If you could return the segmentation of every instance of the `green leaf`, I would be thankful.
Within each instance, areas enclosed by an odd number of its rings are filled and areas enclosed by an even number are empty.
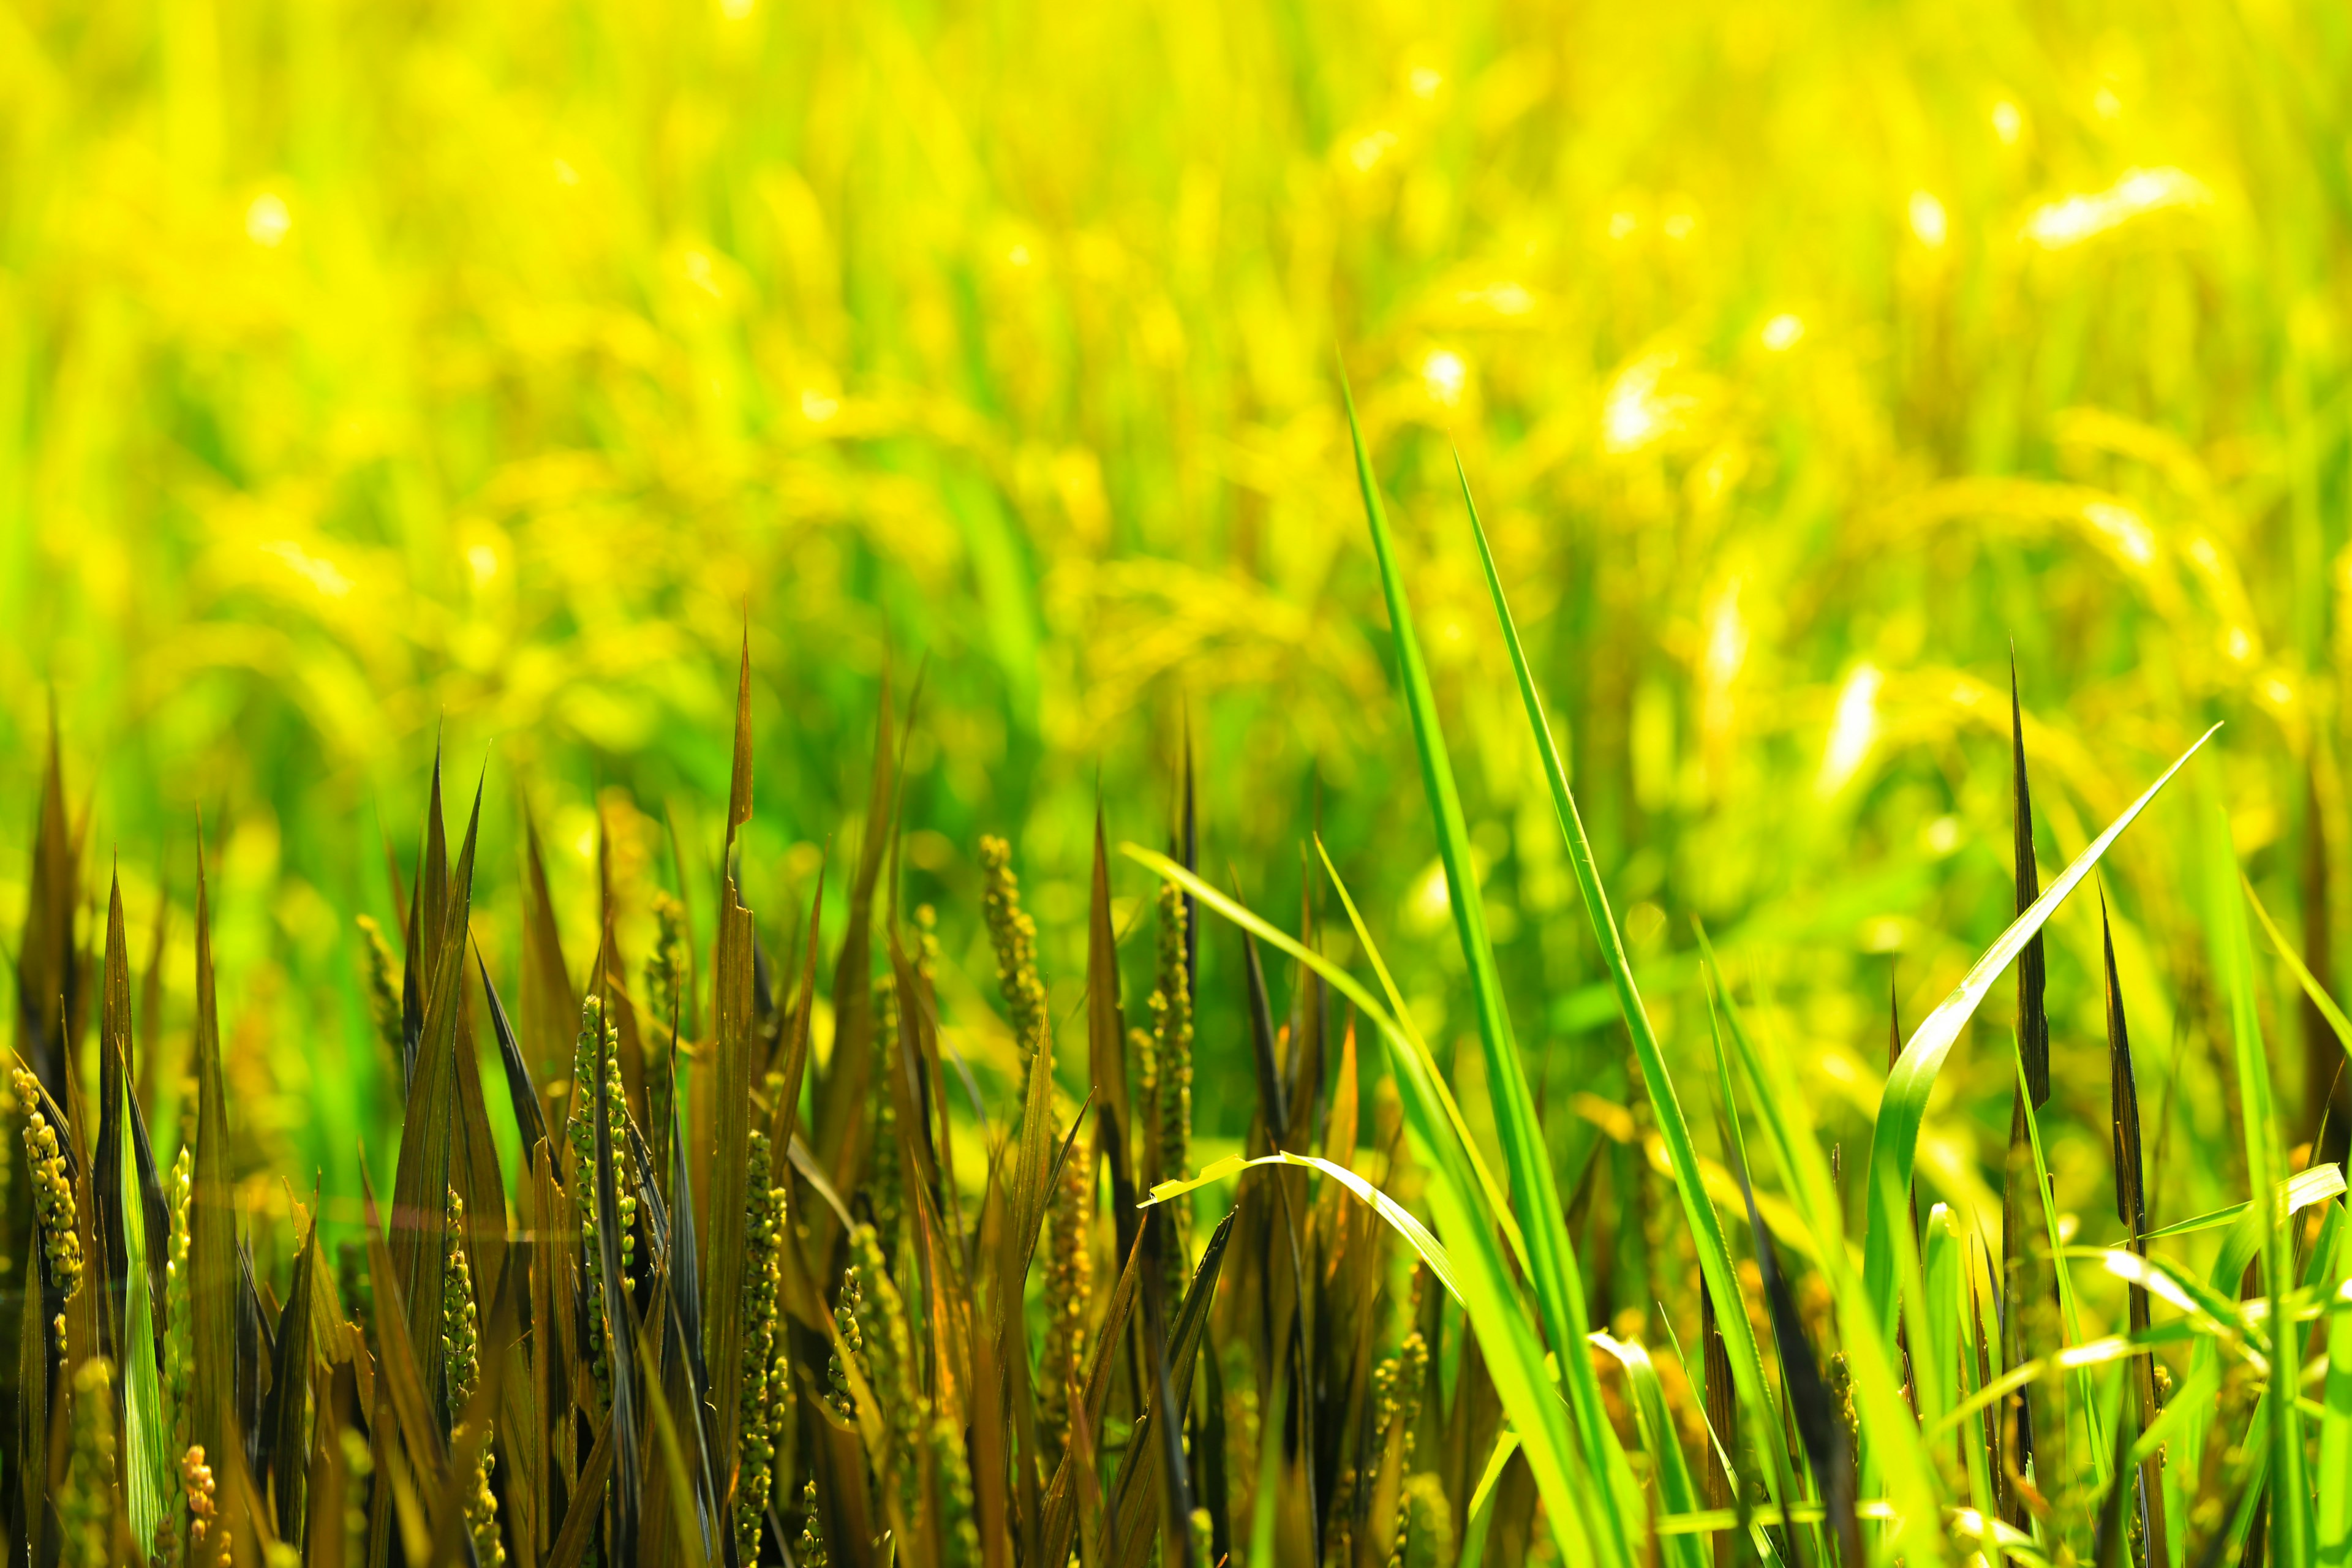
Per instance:
[[[1888,1334],[1892,1332],[1897,1300],[1895,1226],[1910,1226],[1910,1190],[1919,1133],[1934,1083],[1959,1035],[1999,977],[2121,835],[2221,726],[2217,723],[2195,742],[2063,871],[1979,958],[1956,987],[1918,1026],[1888,1077],[1874,1128],[1868,1189],[1864,1276],[1872,1311]]]
[[[2242,876],[2240,880],[2248,902],[2276,952],[2284,960],[2315,1008],[2318,1011],[2347,1054],[2352,1054],[2352,1022],[2323,987],[2269,914],[2251,883]]]
[[[1604,1331],[1595,1331],[1590,1342],[1616,1359],[1624,1371],[1633,1399],[1641,1441],[1658,1487],[1660,1513],[1685,1515],[1699,1505],[1656,1372],[1645,1349],[1637,1342],[1618,1340]],[[1660,1558],[1681,1568],[1704,1568],[1708,1559],[1695,1536],[1661,1538]]]
[[[2246,1169],[2253,1194],[2270,1193],[2276,1184],[2280,1141],[2254,994],[2253,962],[2239,868],[2226,814],[2215,804],[2204,813],[2209,936],[2218,987],[2229,1000],[2234,1060],[2242,1109]],[[2313,1528],[2304,1445],[2293,1401],[2274,1392],[2297,1388],[2301,1334],[2277,1331],[2272,1335],[2272,1394],[2265,1396],[2266,1438],[2271,1481],[2272,1560],[2284,1564],[2310,1561]],[[2274,1205],[2262,1204],[2252,1214],[2260,1226],[2263,1286],[2276,1313],[2282,1310],[2295,1284],[2292,1246],[2284,1218]]]
[[[2152,1240],[2179,1237],[2230,1225],[2237,1228],[2224,1245],[2223,1258],[2234,1252],[2239,1275],[2260,1247],[2261,1221],[2250,1202],[2242,1202],[2147,1233],[2144,1239]],[[2346,1191],[2343,1167],[2326,1163],[2299,1172],[2281,1186],[2278,1199],[2290,1214]],[[2231,1274],[2229,1289],[2236,1289],[2237,1274]]]
[[[1594,1478],[1608,1471],[1584,1459],[1591,1449],[1570,1430],[1570,1419],[1488,1214],[1485,1210],[1465,1152],[1444,1115],[1437,1091],[1393,1016],[1349,973],[1164,856],[1129,843],[1121,847],[1128,858],[1182,887],[1205,907],[1320,974],[1370,1022],[1386,1045],[1411,1134],[1423,1152],[1429,1173],[1428,1200],[1454,1263],[1460,1297],[1506,1414],[1519,1434],[1537,1487],[1567,1562],[1591,1561],[1592,1513],[1608,1511]],[[1601,1434],[1621,1466],[1623,1461],[1603,1416]],[[1590,1370],[1589,1356],[1570,1355],[1564,1360]]]
[[[1863,1277],[1855,1273],[1846,1248],[1843,1215],[1806,1100],[1777,1056],[1758,1050],[1702,929],[1698,933],[1702,953],[1715,974],[1727,1033],[1753,1087],[1757,1112],[1773,1139],[1785,1184],[1813,1237],[1819,1264],[1835,1301],[1862,1430],[1870,1441],[1861,1457],[1863,1490],[1874,1476],[1883,1476],[1897,1512],[1900,1550],[1915,1564],[1942,1562],[1945,1543],[1935,1524],[1943,1507],[1935,1474],[1897,1376],[1892,1321],[1876,1318]],[[1902,1219],[1900,1237],[1907,1278],[1917,1279],[1918,1269],[1909,1226],[1908,1182],[1896,1184]],[[1903,1530],[1914,1521],[1927,1526]]]
[[[1404,698],[1412,720],[1425,794],[1434,822],[1458,941],[1467,966],[1497,1130],[1510,1178],[1512,1204],[1528,1252],[1528,1272],[1549,1341],[1559,1350],[1585,1466],[1617,1487],[1620,1479],[1610,1458],[1618,1452],[1590,1360],[1580,1350],[1591,1323],[1580,1275],[1525,1067],[1517,1046],[1488,934],[1466,827],[1429,678],[1413,627],[1403,577],[1350,396],[1347,405],[1359,483],[1380,569]],[[1635,1536],[1625,1510],[1588,1495],[1583,1500],[1597,1518],[1593,1542],[1604,1565],[1632,1562]]]
[[[1511,1458],[1521,1450],[1517,1433],[1507,1429],[1498,1436],[1471,1498],[1466,1524],[1459,1553],[1459,1563],[1471,1566],[1483,1562],[1486,1539],[1492,1525],[1496,1495],[1504,1472]]]
[[[1717,1316],[1738,1397],[1757,1432],[1778,1431],[1759,1346],[1744,1311],[1727,1310],[1740,1300],[1738,1279],[1717,1215],[1709,1200],[1696,1147],[1651,1020],[1644,1006],[1585,830],[1487,540],[1457,455],[1456,466],[1465,504],[1523,702],[1589,919],[1616,993],[1618,1006],[1632,1038],[1706,1289],[1717,1301],[1727,1305]],[[1788,1500],[1780,1495],[1777,1469],[1767,1469],[1767,1482],[1775,1502]]]
[[[2021,1047],[2015,1057],[2018,1100],[2027,1131],[2035,1177],[2037,1208],[2042,1219],[2045,1241],[2058,1289],[2068,1346],[2074,1349],[2086,1345],[2078,1303],[2068,1268],[2053,1194],[2050,1170],[2031,1092],[2028,1064]],[[2107,1486],[2108,1448],[2099,1417],[2095,1385],[2085,1365],[2077,1363],[2076,1394],[2088,1432],[2098,1486]]]
[[[147,1287],[149,1247],[141,1180],[131,1139],[121,1141],[121,1158],[115,1177],[120,1183],[127,1264],[124,1300],[124,1377],[126,1500],[134,1540],[152,1542],[172,1488],[171,1434],[163,1416],[152,1294]],[[131,1112],[126,1074],[121,1089],[119,1112],[127,1127]]]
[[[1444,1113],[1461,1144],[1495,1218],[1523,1274],[1529,1270],[1526,1245],[1500,1183],[1496,1179],[1471,1133],[1452,1090],[1403,999],[1345,882],[1318,837],[1316,846],[1327,873],[1389,1003],[1394,1019],[1438,1096]]]
[[[1248,1168],[1287,1165],[1313,1170],[1332,1178],[1370,1207],[1412,1245],[1444,1289],[1459,1301],[1463,1296],[1443,1244],[1407,1209],[1355,1172],[1326,1159],[1278,1151],[1255,1159],[1234,1154],[1212,1163],[1192,1179],[1157,1183],[1139,1207],[1149,1207],[1225,1180]]]
[[[2324,1388],[2318,1464],[2321,1480],[2316,1521],[2317,1561],[2326,1568],[2341,1568],[2352,1560],[2352,1313],[2336,1313],[2327,1328],[2328,1369]],[[2338,1279],[2352,1276],[2352,1226],[2339,1227],[2332,1273]]]

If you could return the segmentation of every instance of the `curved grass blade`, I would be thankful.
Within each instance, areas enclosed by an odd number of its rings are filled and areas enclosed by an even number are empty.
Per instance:
[[[1888,1078],[1874,1128],[1868,1183],[1864,1278],[1870,1306],[1890,1337],[1896,1308],[1896,1260],[1893,1227],[1908,1220],[1908,1199],[1920,1128],[1935,1081],[1959,1035],[1999,977],[2123,833],[2221,727],[2217,723],[2200,737],[2056,878],[1971,966],[1956,988],[1918,1025]]]
[[[2225,1243],[2222,1258],[2235,1255],[2237,1272],[2231,1275],[2228,1289],[2235,1289],[2238,1278],[2260,1247],[2260,1215],[2252,1215],[2252,1203],[2242,1202],[2146,1233],[2144,1240],[2165,1239],[2232,1225],[2233,1236]],[[2285,1204],[2288,1215],[2345,1191],[2343,1167],[2329,1163],[2311,1167],[2292,1176],[2280,1188],[2277,1201]],[[2217,1276],[2222,1266],[2217,1262],[2215,1269]]]
[[[2209,1317],[2192,1321],[2173,1321],[2140,1333],[2108,1335],[2015,1368],[1985,1384],[1950,1408],[1932,1427],[1938,1438],[1961,1429],[1970,1417],[1979,1415],[2006,1396],[2041,1378],[2057,1373],[2088,1370],[2141,1355],[2155,1348],[2177,1344],[2196,1335],[2214,1332],[2219,1328]]]
[[[1659,1512],[1663,1515],[1691,1513],[1698,1506],[1678,1437],[1657,1373],[1645,1349],[1636,1342],[1620,1341],[1604,1331],[1595,1331],[1590,1342],[1616,1360],[1623,1370],[1633,1398],[1638,1431],[1658,1488]],[[1694,1536],[1659,1538],[1659,1558],[1680,1568],[1704,1568],[1708,1559],[1700,1542]]]
[[[1493,1522],[1495,1500],[1502,1477],[1511,1458],[1519,1452],[1521,1445],[1517,1433],[1507,1429],[1498,1436],[1470,1500],[1459,1557],[1460,1563],[1469,1565],[1483,1563],[1486,1540]]]
[[[1345,882],[1318,837],[1316,847],[1358,941],[1382,987],[1393,1017],[1406,1040],[1420,1059],[1423,1070],[1437,1093],[1443,1111],[1466,1155],[1471,1169],[1522,1274],[1531,1274],[1525,1241],[1502,1187],[1484,1158],[1444,1074],[1411,1014]]]
[[[1411,1132],[1428,1158],[1430,1205],[1456,1267],[1465,1309],[1506,1412],[1518,1432],[1537,1486],[1567,1561],[1590,1561],[1591,1513],[1612,1506],[1599,1492],[1600,1478],[1610,1473],[1605,1461],[1588,1461],[1587,1436],[1574,1432],[1534,1326],[1530,1321],[1460,1143],[1439,1107],[1439,1095],[1396,1021],[1354,976],[1163,856],[1130,843],[1122,853],[1162,877],[1177,881],[1206,907],[1318,973],[1369,1019],[1386,1043]],[[1598,1404],[1599,1440],[1622,1468],[1623,1459]],[[1589,1356],[1570,1355],[1566,1362],[1591,1373]]]
[[[1634,1046],[1660,1136],[1664,1142],[1706,1289],[1721,1301],[1739,1300],[1738,1278],[1717,1215],[1707,1198],[1700,1162],[1652,1022],[1643,1005],[1559,751],[1457,453],[1456,465],[1463,498],[1536,745],[1592,931],[1617,994],[1619,1008]],[[1743,1311],[1718,1317],[1738,1397],[1763,1431],[1772,1430],[1773,1420],[1760,1352]]]
[[[1278,1151],[1255,1159],[1234,1154],[1213,1162],[1192,1179],[1156,1184],[1139,1206],[1147,1208],[1227,1179],[1248,1168],[1287,1165],[1318,1171],[1338,1182],[1373,1210],[1412,1246],[1435,1278],[1458,1300],[1464,1299],[1444,1245],[1400,1204],[1355,1172],[1326,1159]]]
[[[1434,822],[1455,930],[1468,972],[1498,1134],[1510,1176],[1512,1204],[1527,1248],[1528,1271],[1548,1336],[1559,1354],[1588,1467],[1615,1488],[1620,1479],[1609,1458],[1614,1450],[1590,1359],[1580,1347],[1591,1328],[1580,1270],[1567,1227],[1547,1144],[1535,1112],[1532,1091],[1506,1005],[1469,846],[1469,837],[1431,683],[1414,630],[1402,574],[1350,395],[1347,407],[1358,479],[1377,557],[1405,702],[1412,725],[1425,795]],[[1627,1508],[1602,1506],[1594,1535],[1600,1563],[1612,1566],[1632,1561],[1636,1539]]]

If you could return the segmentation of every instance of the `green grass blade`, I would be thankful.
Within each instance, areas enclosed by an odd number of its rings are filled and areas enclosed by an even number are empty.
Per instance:
[[[2352,1023],[2315,976],[2273,921],[2252,887],[2242,875],[2241,881],[2247,900],[2276,952],[2286,963],[2303,990],[2348,1054],[2352,1054]]]
[[[1505,1004],[1470,850],[1469,838],[1426,668],[1413,626],[1402,569],[1350,398],[1348,411],[1359,482],[1381,574],[1405,701],[1412,724],[1424,789],[1435,825],[1455,929],[1467,968],[1498,1133],[1510,1177],[1512,1203],[1528,1251],[1530,1279],[1550,1342],[1559,1355],[1588,1468],[1606,1474],[1612,1444],[1594,1371],[1581,1345],[1591,1327],[1583,1287],[1529,1083]],[[1603,1506],[1595,1545],[1604,1564],[1630,1562],[1635,1535],[1623,1510]]]
[[[1424,1071],[1439,1095],[1445,1116],[1461,1142],[1473,1172],[1523,1274],[1529,1269],[1525,1242],[1503,1190],[1472,1137],[1459,1106],[1423,1037],[1415,1024],[1349,889],[1318,837],[1316,846],[1327,873],[1384,993],[1402,1035],[1422,1061]]]
[[[149,1289],[147,1218],[133,1143],[124,1137],[119,1173],[127,1266],[124,1296],[124,1376],[126,1503],[135,1540],[153,1542],[172,1485],[170,1432],[163,1419],[152,1293]],[[122,1085],[119,1111],[127,1128],[131,1112],[126,1076]]]
[[[1504,1472],[1511,1458],[1520,1450],[1520,1441],[1516,1432],[1505,1430],[1497,1437],[1471,1498],[1458,1562],[1466,1567],[1483,1563],[1486,1539],[1491,1528],[1496,1495]]]
[[[2318,1507],[2315,1523],[2317,1559],[2324,1568],[2343,1568],[2352,1562],[2352,1313],[2338,1312],[2330,1319],[2327,1333],[2328,1369],[2324,1387],[2318,1463]],[[2336,1240],[2331,1274],[2339,1279],[2352,1275],[2352,1226],[2340,1226]]]
[[[1963,1259],[1958,1224],[1948,1205],[1938,1203],[1932,1207],[1926,1222],[1922,1262],[1925,1292],[1915,1321],[1912,1364],[1923,1426],[1933,1431],[1952,1406],[1956,1396],[1953,1381],[1958,1363],[1964,1313],[1953,1304],[1964,1299],[1965,1288],[1960,1279]]]
[[[2057,1286],[2068,1347],[2083,1347],[2086,1342],[2077,1297],[2072,1282],[2053,1194],[2050,1169],[2029,1084],[2029,1066],[2021,1048],[2015,1058],[2019,1093],[2034,1169],[2038,1209],[2043,1223],[2044,1237]],[[2100,1417],[2095,1384],[2086,1365],[2077,1368],[2075,1402],[2081,1406],[2100,1488],[2106,1487],[2109,1452]]]
[[[2260,1216],[2248,1220],[2253,1205],[2249,1202],[2242,1202],[2147,1232],[2143,1239],[2157,1240],[2192,1234],[2226,1226],[2233,1226],[2232,1237],[2225,1243],[2223,1257],[2229,1257],[2229,1248],[2243,1245],[2236,1261],[2241,1273],[2260,1246]],[[2281,1186],[2279,1201],[2285,1204],[2290,1214],[2345,1192],[2343,1168],[2329,1163],[2299,1172]],[[2243,1242],[2238,1240],[2238,1227],[2243,1227]],[[2235,1275],[2231,1278],[2230,1289],[2236,1289]]]
[[[1784,1440],[1787,1427],[1767,1394],[1758,1402],[1748,1405],[1749,1423],[1759,1454],[1768,1454],[1767,1488],[1783,1509],[1798,1500],[1799,1492],[1790,1445]],[[1709,1017],[1717,1078],[1725,1158],[1739,1173],[1752,1172],[1737,1111],[1738,1101],[1726,1049],[1722,1013],[1712,987],[1707,988]],[[1817,1524],[1813,1529],[1812,1557],[1818,1562],[1826,1549]],[[1751,1182],[1741,1190],[1745,1198],[1755,1198]],[[1733,1299],[1745,1316],[1744,1297]],[[1717,1311],[1718,1323],[1731,1314]]]
[[[1970,1417],[1979,1415],[2005,1396],[2043,1377],[2061,1372],[2080,1372],[2127,1361],[2151,1348],[2179,1343],[2196,1331],[2190,1323],[2174,1321],[2137,1332],[2108,1335],[2011,1369],[1975,1390],[1949,1410],[1935,1428],[1937,1436],[1960,1431]]]
[[[1832,1179],[1807,1105],[1776,1055],[1758,1051],[1702,929],[1698,933],[1703,956],[1717,980],[1716,993],[1728,1037],[1752,1085],[1757,1113],[1770,1133],[1791,1198],[1813,1236],[1819,1266],[1837,1304],[1842,1338],[1862,1429],[1867,1438],[1857,1484],[1866,1494],[1874,1478],[1883,1478],[1900,1522],[1885,1546],[1899,1549],[1914,1566],[1943,1563],[1942,1497],[1915,1417],[1900,1389],[1892,1321],[1876,1318],[1863,1279],[1853,1268]],[[1898,1185],[1907,1245],[1909,1210],[1907,1183]]]
[[[1591,1562],[1587,1537],[1598,1535],[1612,1507],[1598,1479],[1624,1466],[1613,1432],[1600,1411],[1601,1459],[1590,1463],[1587,1435],[1571,1431],[1570,1411],[1559,1397],[1545,1355],[1463,1150],[1443,1111],[1435,1087],[1393,1016],[1354,976],[1161,854],[1129,843],[1123,854],[1192,894],[1198,902],[1324,977],[1377,1030],[1387,1047],[1409,1130],[1426,1157],[1428,1200],[1454,1264],[1466,1316],[1477,1335],[1505,1414],[1517,1430],[1565,1561]],[[1572,1354],[1562,1359],[1591,1375],[1590,1355]]]
[[[2206,811],[2208,924],[2217,985],[2230,1003],[2234,1064],[2240,1089],[2246,1167],[2252,1194],[2265,1194],[2275,1188],[2281,1145],[2254,994],[2253,960],[2244,900],[2238,895],[2242,879],[2226,815],[2217,805]],[[2313,1531],[2304,1446],[2293,1399],[2267,1395],[2267,1444],[2271,1481],[2272,1561],[2284,1564],[2308,1562]],[[2289,1231],[2276,1205],[2262,1202],[2253,1212],[2262,1226],[2263,1288],[2278,1312],[2295,1284]],[[2293,1390],[2298,1386],[2300,1333],[2282,1331],[2272,1335],[2272,1390]]]
[[[1457,455],[1456,465],[1465,504],[1527,715],[1591,925],[1616,992],[1619,1008],[1631,1037],[1707,1290],[1721,1303],[1739,1300],[1738,1278],[1718,1216],[1708,1199],[1696,1147],[1654,1026],[1642,998],[1577,805],[1487,540]],[[1775,1429],[1760,1352],[1744,1312],[1724,1311],[1718,1318],[1738,1395],[1761,1432]],[[1770,1480],[1775,1503],[1783,1502],[1776,1477]]]
[[[1595,1331],[1591,1342],[1616,1360],[1623,1370],[1631,1394],[1642,1445],[1649,1458],[1658,1489],[1659,1511],[1663,1514],[1687,1514],[1700,1506],[1654,1365],[1644,1347],[1634,1342],[1620,1341],[1604,1331]],[[1660,1560],[1677,1568],[1704,1568],[1708,1559],[1696,1536],[1660,1537]]]
[[[1919,1024],[1889,1076],[1874,1123],[1868,1178],[1864,1277],[1873,1313],[1891,1337],[1896,1308],[1896,1258],[1892,1227],[1910,1223],[1909,1195],[1920,1128],[1934,1083],[1960,1033],[2000,976],[2119,837],[2221,727],[2217,724],[2204,733],[2060,874],[1968,971],[1957,987]]]
[[[1223,1181],[1246,1169],[1286,1164],[1314,1171],[1339,1182],[1407,1240],[1444,1289],[1458,1300],[1464,1299],[1448,1253],[1442,1244],[1410,1211],[1355,1172],[1326,1159],[1278,1151],[1255,1159],[1234,1154],[1213,1162],[1191,1179],[1160,1182],[1150,1188],[1147,1198],[1138,1206],[1147,1208]]]

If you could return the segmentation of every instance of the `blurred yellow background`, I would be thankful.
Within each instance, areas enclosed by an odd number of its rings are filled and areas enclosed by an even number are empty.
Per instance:
[[[378,1113],[350,914],[387,910],[383,844],[411,857],[436,734],[460,802],[487,770],[484,947],[509,954],[519,795],[548,831],[581,964],[600,791],[637,888],[672,878],[659,821],[674,807],[705,932],[736,652],[749,623],[761,770],[748,891],[774,945],[826,847],[854,840],[882,678],[923,682],[908,795],[909,893],[941,903],[959,1026],[987,1058],[972,841],[1013,834],[1055,982],[1076,1001],[1084,868],[1098,780],[1114,838],[1162,837],[1184,724],[1200,750],[1206,865],[1272,910],[1297,908],[1301,841],[1318,816],[1432,1034],[1464,1014],[1339,414],[1344,365],[1402,529],[1525,1034],[1563,1078],[1606,1089],[1622,1064],[1461,514],[1456,449],[1493,534],[1665,1033],[1692,1046],[1689,916],[1702,915],[1818,1056],[1830,1104],[1874,1104],[1888,978],[1915,1018],[2002,922],[2008,903],[2007,665],[2014,644],[2051,869],[2210,720],[2232,721],[2207,783],[2292,931],[2340,902],[2347,450],[2346,250],[2352,196],[2352,13],[2283,4],[1238,5],[432,3],[8,3],[0,22],[0,819],[30,823],[50,702],[97,867],[119,847],[135,929],[169,896],[166,1034],[180,1026],[198,810],[218,875],[224,972],[256,1125],[334,1171]],[[2210,1008],[2172,848],[2187,804],[2155,816],[2113,862],[2136,1031],[2162,1049]],[[2053,927],[2060,1058],[2095,1050],[2094,913]],[[1204,970],[1203,1060],[1240,1062],[1234,958],[1213,943]],[[2084,1116],[2059,1162],[2099,1157],[2101,1073],[2060,1069]],[[2223,1128],[2201,1048],[2181,1056],[2187,1125]],[[26,838],[0,844],[0,909],[19,906]],[[2300,1059],[2294,1012],[2280,991],[2274,1050]],[[1971,1071],[2005,1096],[2005,1035]]]

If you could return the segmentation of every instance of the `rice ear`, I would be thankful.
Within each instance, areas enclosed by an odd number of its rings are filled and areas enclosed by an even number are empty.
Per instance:
[[[634,1563],[637,1556],[643,1487],[636,1406],[639,1396],[636,1322],[621,1257],[622,1219],[616,1177],[611,1096],[594,1094],[594,1208],[604,1288],[602,1296],[612,1368],[612,1427],[615,1436],[614,1515],[611,1547],[615,1563]],[[598,1083],[605,1081],[611,1058],[608,1035],[601,1035],[595,1067]]]

